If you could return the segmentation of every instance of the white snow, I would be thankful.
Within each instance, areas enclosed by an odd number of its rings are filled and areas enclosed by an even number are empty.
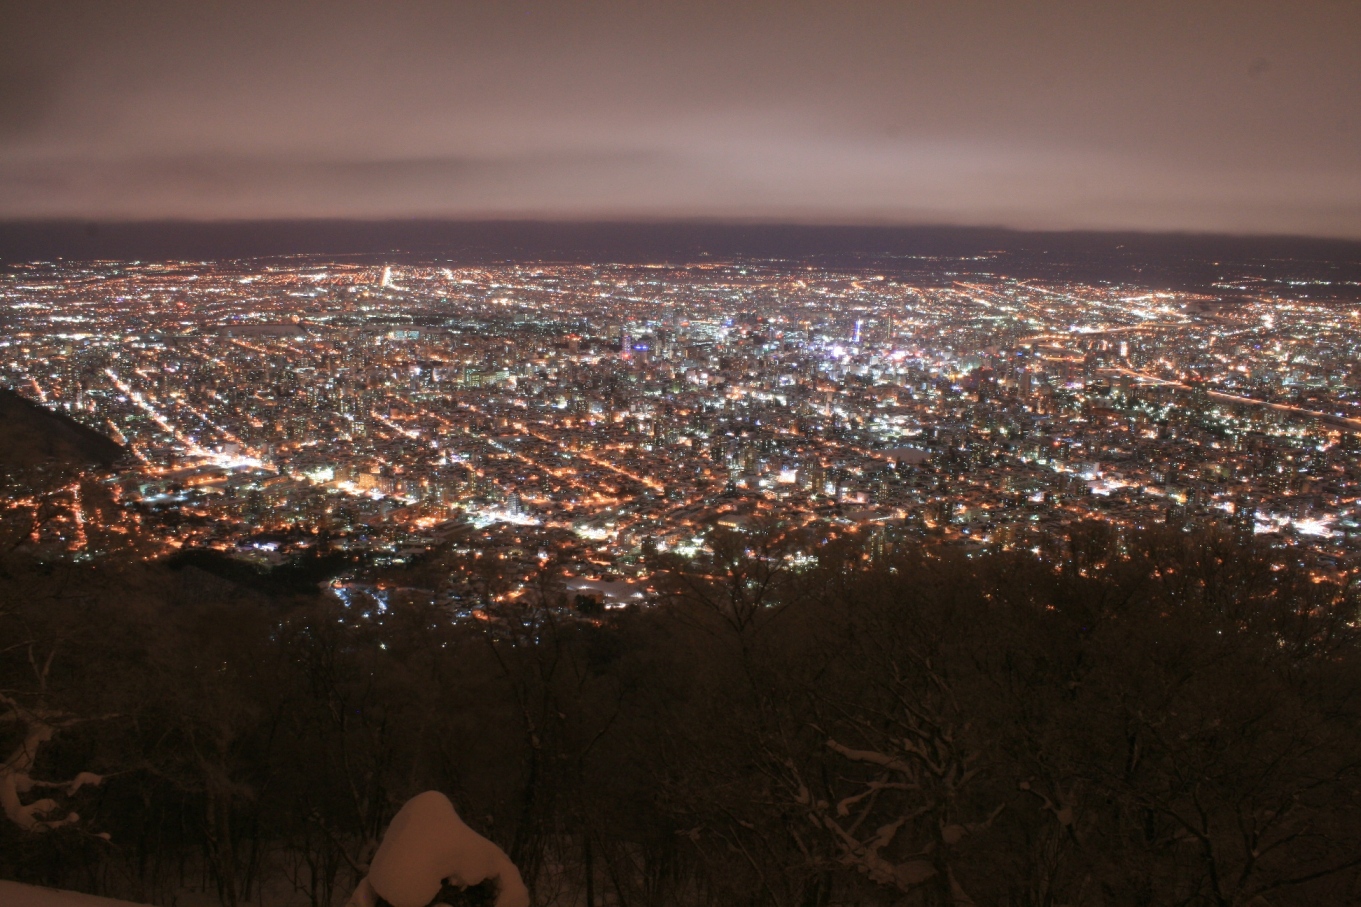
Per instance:
[[[409,800],[393,819],[370,865],[369,874],[350,898],[347,907],[373,907],[375,893],[395,907],[425,907],[439,892],[445,879],[454,886],[467,887],[492,879],[499,889],[495,907],[528,907],[529,895],[517,869],[501,849],[469,828],[459,817],[447,797],[436,791],[427,791]]]
[[[394,907],[425,907],[436,897],[445,880],[456,886],[472,886],[490,879],[497,887],[496,907],[529,907],[529,894],[517,869],[501,849],[469,828],[458,816],[448,798],[432,790],[412,798],[394,817],[370,866],[369,874],[347,902],[347,907],[374,907],[377,892]],[[133,903],[0,880],[0,907],[139,907]]]
[[[23,730],[23,736],[12,753],[0,765],[0,807],[9,819],[26,831],[42,832],[79,822],[79,814],[71,812],[61,819],[53,816],[61,807],[55,799],[45,797],[28,803],[23,802],[22,796],[36,790],[62,790],[70,797],[86,785],[98,786],[102,781],[102,776],[83,771],[70,781],[60,782],[41,781],[32,777],[31,772],[41,748],[52,740],[59,731],[78,722],[74,716],[46,709],[26,707],[8,696],[0,694],[0,704],[9,710],[0,718],[17,723]],[[45,684],[45,673],[39,676],[40,686]]]
[[[67,891],[25,885],[13,882],[0,880],[0,904],[4,907],[139,907],[128,902],[115,900]]]

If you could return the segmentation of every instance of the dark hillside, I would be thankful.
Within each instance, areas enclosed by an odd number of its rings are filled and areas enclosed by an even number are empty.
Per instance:
[[[22,471],[51,466],[111,466],[121,455],[124,449],[111,439],[79,423],[63,414],[49,410],[5,388],[0,388],[0,469]]]

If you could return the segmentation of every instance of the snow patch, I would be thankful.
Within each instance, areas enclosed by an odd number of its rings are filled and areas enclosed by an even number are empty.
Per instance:
[[[517,869],[500,848],[468,827],[458,816],[448,798],[436,791],[427,791],[409,800],[392,820],[372,861],[369,872],[347,903],[347,907],[374,907],[378,895],[395,907],[426,907],[438,893],[446,880],[454,886],[469,887],[490,879],[497,887],[496,907],[528,907],[529,895]]]
[[[129,902],[109,899],[75,892],[31,886],[8,881],[0,881],[0,903],[7,907],[140,907]]]

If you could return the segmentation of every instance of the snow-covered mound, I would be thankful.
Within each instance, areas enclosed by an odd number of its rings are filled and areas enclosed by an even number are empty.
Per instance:
[[[378,895],[395,907],[425,907],[439,892],[445,879],[454,886],[469,887],[490,879],[497,888],[496,907],[529,907],[528,892],[517,869],[500,848],[468,827],[459,817],[447,797],[436,791],[428,791],[412,798],[396,814],[388,828],[370,866],[369,874],[349,900],[348,907],[374,907]]]
[[[0,904],[4,907],[140,907],[129,902],[109,899],[75,892],[31,886],[8,881],[0,880]]]
[[[394,907],[425,907],[439,893],[444,882],[461,888],[491,880],[496,889],[496,907],[529,907],[529,893],[516,867],[497,845],[473,831],[458,816],[447,796],[430,790],[409,800],[392,820],[370,865],[369,874],[350,898],[347,907],[376,907],[378,895]],[[139,907],[131,903],[66,891],[0,881],[0,907]]]

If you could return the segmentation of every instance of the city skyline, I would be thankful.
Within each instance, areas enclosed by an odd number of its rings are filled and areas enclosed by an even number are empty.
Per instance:
[[[497,558],[505,588],[489,597],[468,565],[450,567],[420,592],[466,616],[505,605],[543,581],[622,604],[656,600],[658,557],[692,559],[715,544],[712,532],[774,533],[792,570],[838,537],[879,552],[915,544],[1040,553],[1085,521],[1132,533],[1169,523],[1228,525],[1286,548],[1319,579],[1350,576],[1361,528],[1355,457],[1361,432],[1361,371],[1357,367],[1357,282],[1227,265],[1203,291],[1160,291],[1129,284],[1011,276],[997,254],[918,259],[909,272],[745,259],[672,264],[357,262],[314,256],[220,262],[80,262],[12,265],[0,291],[9,312],[0,383],[123,444],[123,463],[103,480],[119,506],[101,509],[78,481],[53,496],[10,501],[10,518],[33,527],[22,545],[60,557],[99,558],[130,545],[148,558],[201,549],[273,567],[322,550],[346,552],[362,565],[335,576],[336,596],[448,553]]]

